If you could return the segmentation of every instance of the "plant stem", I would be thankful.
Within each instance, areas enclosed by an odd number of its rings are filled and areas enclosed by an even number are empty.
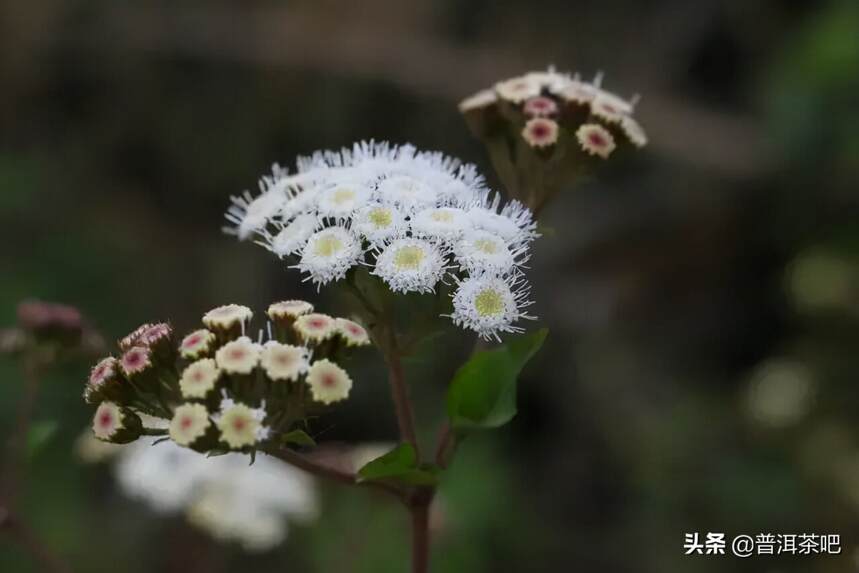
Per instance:
[[[434,490],[427,490],[421,495],[417,496],[409,505],[412,527],[412,573],[429,573],[429,555],[430,543],[429,520],[431,502],[434,494]]]
[[[40,360],[37,354],[38,349],[32,349],[23,358],[24,395],[18,405],[16,425],[9,443],[4,468],[5,473],[0,494],[0,531],[6,531],[41,564],[42,570],[57,573],[66,573],[71,569],[51,552],[39,537],[17,513],[17,503],[24,496],[24,472],[27,461],[27,440],[30,424],[38,393],[40,380]]]
[[[321,462],[311,457],[286,448],[270,448],[262,451],[307,472],[316,476],[348,485],[356,486],[360,485],[378,489],[393,495],[398,498],[403,499],[404,495],[400,489],[390,485],[379,482],[360,482],[356,474]]]
[[[44,571],[55,573],[71,573],[71,568],[54,555],[48,547],[44,545],[37,535],[22,519],[0,507],[0,530],[4,530],[32,555]]]
[[[420,460],[420,453],[416,435],[413,409],[405,381],[405,377],[396,337],[392,327],[388,327],[388,340],[383,352],[388,369],[389,381],[401,438],[405,442],[409,443],[414,449],[418,460]]]
[[[457,443],[457,438],[451,428],[449,421],[445,421],[440,430],[435,455],[435,463],[441,468],[446,470],[456,449]]]

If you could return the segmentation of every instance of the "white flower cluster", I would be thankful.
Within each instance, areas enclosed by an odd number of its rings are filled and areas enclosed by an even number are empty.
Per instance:
[[[274,548],[287,537],[289,521],[303,523],[314,520],[318,514],[318,500],[313,479],[302,471],[269,456],[259,455],[252,467],[244,454],[232,453],[210,458],[168,442],[153,447],[151,438],[122,446],[98,441],[87,431],[78,442],[78,454],[86,461],[96,462],[115,455],[115,475],[123,491],[129,496],[140,500],[159,513],[170,514],[184,512],[191,523],[222,541],[237,541],[248,551],[264,551]]]
[[[536,224],[529,209],[515,200],[502,206],[499,195],[493,195],[473,166],[435,152],[420,152],[410,145],[394,146],[386,143],[362,142],[338,152],[320,152],[298,160],[297,173],[291,175],[278,166],[260,182],[261,194],[255,197],[248,193],[235,198],[225,217],[235,225],[226,230],[243,239],[256,236],[258,243],[282,258],[290,258],[294,267],[319,286],[345,278],[349,270],[364,264],[394,292],[432,293],[441,282],[458,285],[453,297],[452,321],[487,338],[498,338],[498,333],[522,331],[515,323],[527,317],[528,287],[521,269],[530,256],[530,243],[537,237]]]

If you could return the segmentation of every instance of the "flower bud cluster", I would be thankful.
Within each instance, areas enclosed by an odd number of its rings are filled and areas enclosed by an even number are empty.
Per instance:
[[[302,301],[283,301],[268,307],[267,341],[261,331],[256,342],[247,335],[253,312],[245,306],[230,304],[213,309],[203,316],[203,327],[177,339],[168,323],[145,324],[118,342],[119,355],[104,358],[93,367],[84,392],[86,402],[98,405],[93,421],[94,436],[107,442],[128,443],[143,435],[167,434],[174,443],[202,452],[254,451],[264,444],[281,442],[284,435],[326,406],[347,399],[353,383],[349,375],[337,362],[349,348],[370,344],[368,332],[355,321],[314,312],[312,304]],[[147,427],[140,421],[150,416],[164,420],[160,427]]]
[[[535,175],[536,171],[552,170],[554,174],[549,180],[563,181],[581,173],[583,167],[609,158],[619,151],[644,147],[648,137],[633,115],[637,98],[626,99],[602,88],[601,74],[590,83],[576,75],[558,73],[551,68],[546,71],[532,72],[502,81],[463,100],[458,106],[473,133],[486,143],[496,169],[513,196],[525,200],[533,207],[537,204],[529,194],[534,194],[536,186],[553,184],[542,175]]]
[[[24,300],[17,305],[17,325],[11,328],[0,329],[0,354],[19,354],[34,350],[39,353],[40,361],[47,362],[69,353],[86,354],[98,353],[103,346],[103,341],[77,308],[63,304],[34,300]]]

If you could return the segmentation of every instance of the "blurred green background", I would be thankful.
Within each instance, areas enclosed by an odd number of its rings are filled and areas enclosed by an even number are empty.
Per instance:
[[[497,80],[554,63],[560,70],[605,71],[607,89],[643,96],[636,113],[653,143],[627,163],[609,161],[598,178],[560,196],[541,222],[552,231],[536,243],[531,273],[536,312],[552,332],[545,347],[526,371],[520,387],[520,414],[508,428],[465,442],[442,489],[434,548],[434,572],[578,571],[582,572],[855,571],[859,554],[859,394],[855,387],[859,356],[859,2],[806,0],[512,1],[208,1],[4,0],[0,13],[0,325],[13,325],[17,301],[31,296],[79,306],[110,340],[146,321],[169,319],[182,330],[195,326],[204,310],[231,301],[261,309],[271,301],[298,296],[319,298],[265,251],[220,233],[228,196],[250,188],[271,163],[291,164],[294,156],[371,137],[443,151],[477,163],[494,182],[485,153],[456,112],[456,101]],[[23,511],[46,542],[77,571],[193,571],[401,572],[407,559],[406,514],[365,492],[323,487],[322,515],[314,526],[293,527],[288,541],[272,553],[248,554],[235,545],[218,545],[177,517],[160,517],[119,493],[106,466],[81,466],[71,449],[93,411],[79,399],[89,365],[79,360],[52,371],[45,381],[34,419],[59,421],[59,431],[30,460]],[[683,556],[684,532],[838,533],[844,550],[839,556],[751,558]],[[340,441],[393,440],[396,430],[378,364],[369,360],[352,401],[331,419],[325,436]],[[410,365],[423,433],[429,436],[440,420],[443,383],[472,343],[459,335]],[[22,382],[14,361],[0,361],[0,433],[10,435]],[[30,557],[7,537],[0,537],[0,571],[36,571]]]

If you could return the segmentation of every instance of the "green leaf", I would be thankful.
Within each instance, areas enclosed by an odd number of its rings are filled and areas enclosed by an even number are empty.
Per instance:
[[[439,469],[432,466],[418,466],[415,450],[410,444],[402,444],[390,452],[369,462],[358,471],[359,481],[395,481],[411,485],[436,485],[438,481],[437,473]]]
[[[447,411],[453,428],[458,431],[497,428],[509,422],[516,415],[516,386],[519,373],[532,356],[540,349],[548,333],[545,328],[533,334],[515,338],[505,345],[494,349],[475,353],[456,373],[449,386],[447,398]]]
[[[311,447],[316,445],[316,443],[312,437],[302,430],[293,430],[285,434],[282,439],[285,443]]]
[[[50,440],[54,435],[58,429],[58,423],[54,420],[47,420],[33,423],[29,429],[26,440],[27,444],[27,455],[31,457],[37,454]]]

